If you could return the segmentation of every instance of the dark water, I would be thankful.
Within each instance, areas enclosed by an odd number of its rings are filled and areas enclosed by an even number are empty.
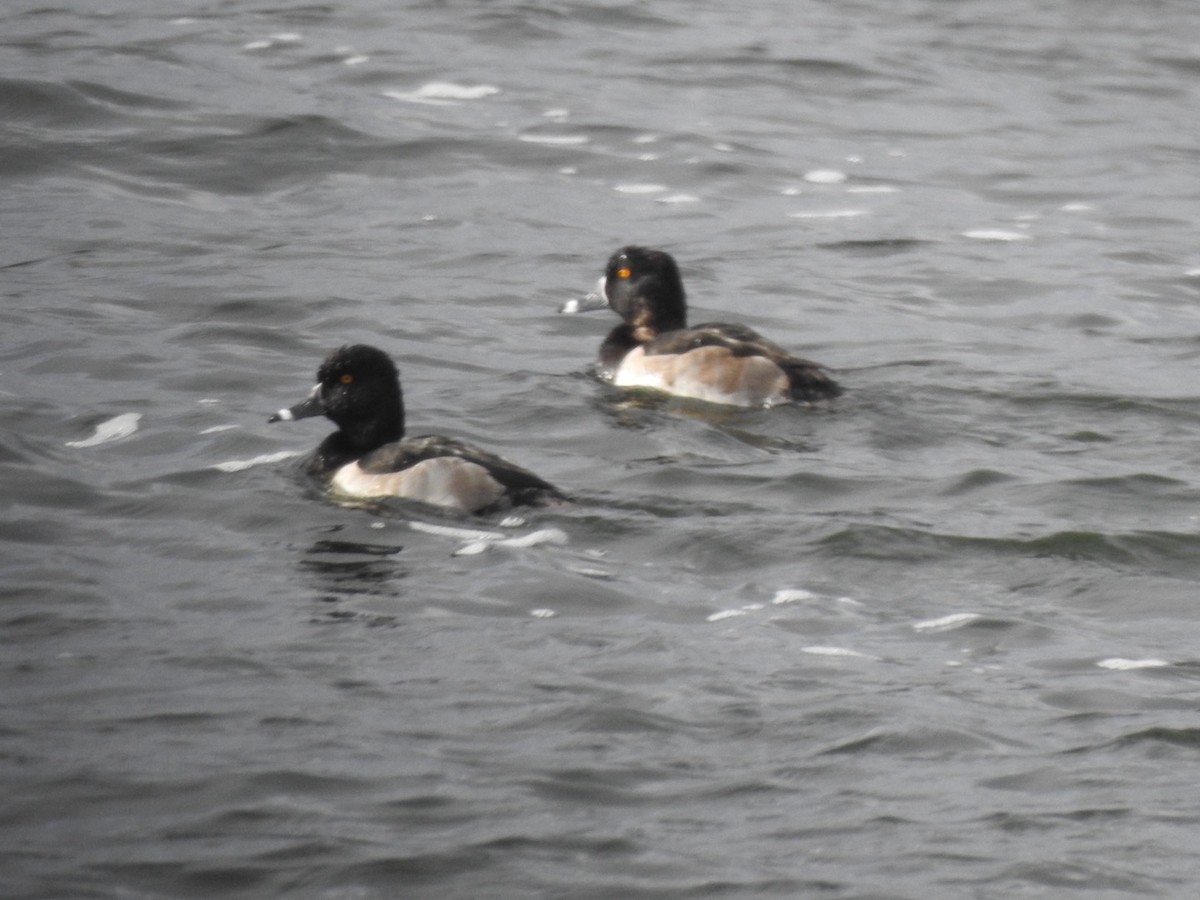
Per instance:
[[[1200,254],[1194,231],[1200,193],[1200,7],[1190,0],[1065,2],[478,3],[16,3],[0,11],[0,282],[3,539],[0,895],[10,898],[319,897],[1194,897],[1200,773],[1200,390]],[[568,509],[464,521],[406,507],[341,508],[304,483],[296,462],[327,430],[320,422],[268,427],[266,414],[307,391],[321,355],[348,340],[378,343],[401,360],[412,428],[466,436],[529,466],[577,496]],[[831,410],[732,411],[623,398],[586,373],[611,316],[556,316],[560,302],[588,290],[613,248],[634,241],[670,248],[682,262],[697,318],[736,318],[837,369],[848,395]]]

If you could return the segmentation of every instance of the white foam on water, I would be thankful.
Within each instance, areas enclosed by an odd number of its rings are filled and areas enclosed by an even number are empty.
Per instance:
[[[450,82],[431,82],[423,85],[414,91],[409,92],[390,90],[384,92],[384,96],[405,102],[424,103],[434,105],[447,105],[463,101],[480,100],[500,93],[500,88],[490,85],[462,85]]]
[[[243,460],[232,460],[216,464],[212,467],[224,473],[233,473],[243,471],[257,466],[277,463],[296,456],[302,455],[304,451],[282,451],[270,454],[266,454]]]
[[[714,622],[729,618],[746,615],[751,612],[757,611],[763,609],[764,605],[760,603],[751,603],[735,609],[727,609],[713,613],[706,617],[706,621]]]
[[[747,611],[740,609],[726,609],[711,614],[706,617],[706,621],[711,622],[715,622],[734,617],[746,615]]]
[[[524,535],[503,540],[495,543],[499,546],[522,548],[537,546],[545,544],[558,545],[564,545],[569,542],[569,538],[563,530],[556,528],[546,528],[536,530]]]
[[[205,435],[227,431],[236,429],[238,426],[234,424],[226,424],[208,427],[199,432],[201,435]]]
[[[501,532],[462,528],[458,527],[418,521],[413,520],[408,523],[410,528],[415,531],[439,536],[450,537],[460,540],[479,541],[493,541],[502,539],[506,536]]]
[[[756,602],[745,604],[739,607],[726,609],[713,613],[706,617],[707,621],[714,622],[729,618],[747,615],[751,613],[763,610],[769,606],[779,606],[794,603],[817,601],[858,606],[863,605],[850,597],[840,597],[831,601],[811,591],[801,588],[786,588],[776,590],[769,603]]]
[[[1030,235],[1024,233],[998,229],[979,229],[963,232],[963,236],[971,239],[987,241],[1010,242],[1026,240],[1030,240]]]
[[[260,39],[248,42],[242,45],[244,50],[255,50],[266,49],[281,44],[293,44],[301,42],[303,38],[301,34],[288,32],[274,34],[265,39]]]
[[[832,210],[795,212],[790,213],[788,217],[799,219],[817,219],[850,218],[867,215],[867,211],[859,209],[836,209]]]
[[[801,652],[816,655],[846,657],[852,657],[868,659],[877,659],[877,657],[847,648],[816,645],[812,646],[801,647]]]
[[[539,608],[537,609],[530,610],[530,615],[537,618],[549,618],[554,616],[557,614],[554,610],[546,608]]]
[[[700,202],[700,198],[694,195],[681,193],[669,195],[664,197],[656,198],[656,202],[666,204],[682,204]]]
[[[589,137],[582,135],[553,135],[525,134],[518,137],[520,141],[529,143],[552,146],[576,146],[585,144],[589,142]]]
[[[453,556],[468,556],[481,554],[495,547],[523,549],[546,544],[560,545],[567,544],[569,540],[566,532],[556,528],[539,529],[523,535],[509,536],[503,532],[478,529],[470,529],[413,520],[408,523],[411,530],[467,542],[454,552]],[[503,527],[514,527],[526,524],[525,520],[517,515],[506,519],[501,523]]]
[[[125,413],[100,423],[95,428],[93,435],[85,439],[65,442],[67,447],[84,448],[96,446],[118,440],[134,434],[138,429],[138,424],[142,417],[140,413]]]
[[[1123,671],[1170,666],[1170,662],[1155,658],[1143,659],[1109,658],[1098,662],[1096,666],[1110,670]]]
[[[805,181],[816,184],[837,184],[845,182],[848,177],[846,173],[838,170],[828,169],[819,169],[809,171],[802,176]]]
[[[659,193],[667,190],[666,186],[660,184],[646,183],[627,183],[623,184],[615,185],[613,189],[618,192],[628,194],[644,194]]]
[[[598,567],[574,564],[567,566],[567,571],[587,577],[602,580],[614,580],[614,573],[609,570]]]
[[[770,603],[777,605],[811,600],[816,599],[816,595],[810,591],[803,589],[784,589],[776,591]]]
[[[912,627],[914,631],[923,632],[936,632],[952,630],[962,627],[982,617],[978,613],[956,613],[942,617],[915,623]]]
[[[896,193],[898,189],[896,187],[888,185],[857,185],[846,187],[846,193],[859,194],[885,194]]]

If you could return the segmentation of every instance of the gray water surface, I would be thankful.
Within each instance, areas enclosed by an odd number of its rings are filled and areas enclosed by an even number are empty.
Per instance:
[[[17,3],[0,10],[1,553],[0,891],[6,898],[811,897],[845,898],[1194,897],[1200,765],[1200,479],[1200,259],[1195,226],[1200,190],[1200,7],[1189,0],[683,3],[380,3]],[[268,413],[303,396],[328,349],[359,340],[380,345],[400,361],[411,429],[466,437],[529,467],[574,495],[565,508],[463,519],[399,503],[344,508],[304,479],[300,460],[330,430],[324,421],[267,426]],[[682,264],[695,320],[738,320],[835,369],[847,395],[826,409],[731,410],[617,393],[588,368],[613,315],[558,316],[558,306],[590,289],[612,250],[632,241],[670,249]]]

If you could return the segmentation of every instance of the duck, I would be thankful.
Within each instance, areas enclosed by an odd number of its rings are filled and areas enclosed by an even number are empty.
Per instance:
[[[630,244],[614,252],[609,259],[595,293],[581,301],[567,302],[564,313],[609,307],[624,320],[610,332],[599,349],[598,370],[601,377],[620,387],[645,388],[712,403],[746,407],[768,407],[787,402],[815,403],[842,395],[842,389],[824,366],[793,355],[745,325],[719,322],[687,326],[686,297],[678,266],[669,252]]]
[[[460,512],[477,513],[509,505],[546,505],[566,499],[562,492],[533,473],[494,454],[455,438],[436,435],[405,437],[405,410],[398,369],[388,353],[366,344],[345,345],[328,354],[317,371],[317,383],[305,399],[268,417],[269,423],[292,421],[323,415],[338,425],[338,430],[326,437],[307,461],[308,474],[328,483],[335,494],[358,499],[398,497]]]

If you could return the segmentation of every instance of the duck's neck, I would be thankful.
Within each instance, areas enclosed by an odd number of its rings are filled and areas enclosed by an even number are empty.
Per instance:
[[[632,350],[646,342],[640,339],[634,326],[627,324],[621,324],[612,329],[600,347],[598,361],[603,370],[614,371],[619,365],[622,359]]]
[[[367,420],[350,423],[338,423],[341,427],[338,434],[342,436],[347,447],[362,455],[388,443],[402,440],[404,435],[404,411],[402,405],[398,405],[393,414],[376,414]]]
[[[386,444],[402,440],[404,435],[404,415],[402,404],[394,415],[376,417],[367,422],[341,423],[341,428],[325,438],[319,446],[310,463],[310,470],[320,474],[331,474],[342,466],[357,459]]]
[[[648,330],[658,334],[686,328],[686,296],[680,283],[675,279],[665,279],[654,277],[647,279],[639,286],[642,294],[640,303],[635,306],[627,320],[639,331]]]

